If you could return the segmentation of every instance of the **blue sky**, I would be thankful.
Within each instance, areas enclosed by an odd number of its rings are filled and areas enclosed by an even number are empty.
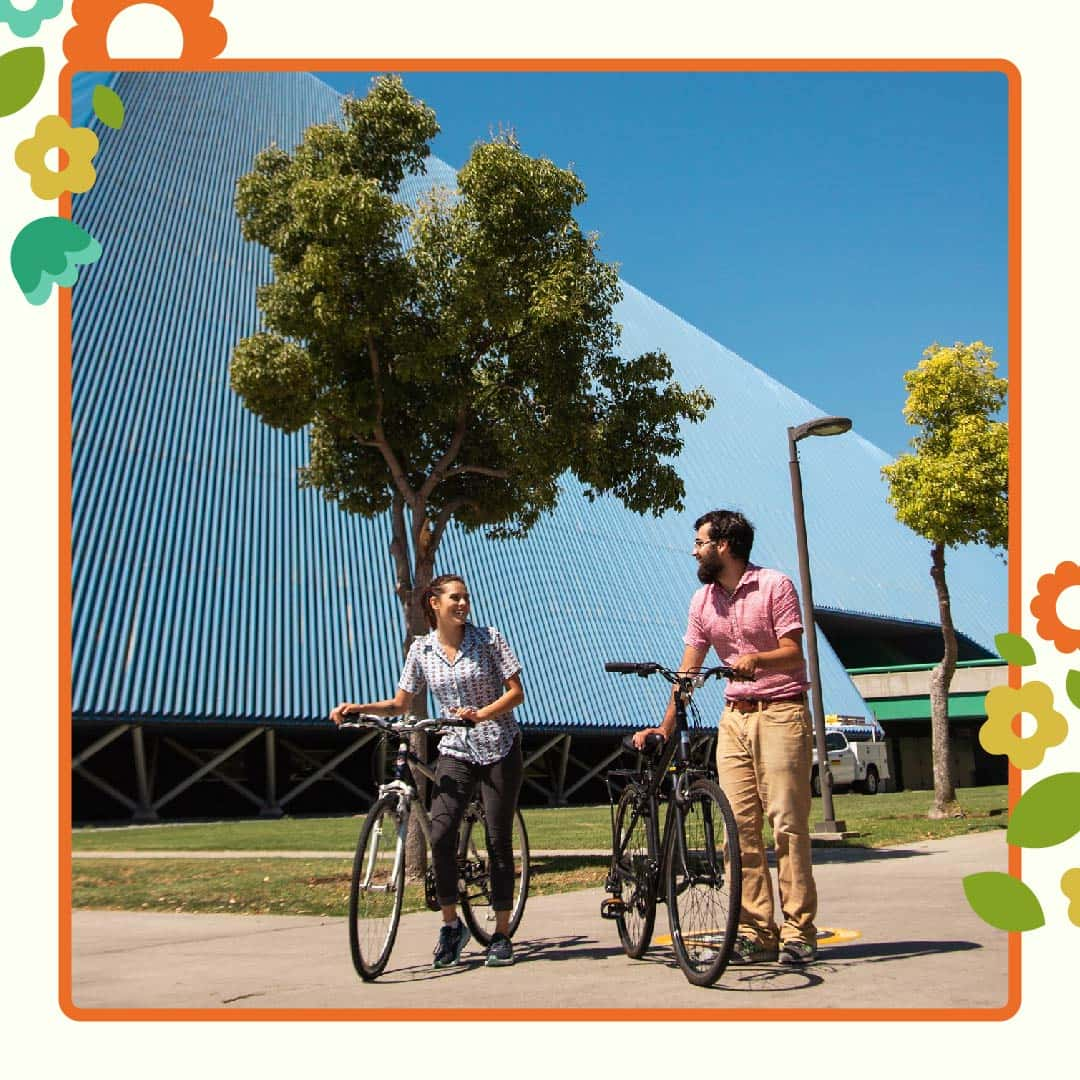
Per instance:
[[[930,342],[981,339],[994,347],[1001,374],[1007,374],[1007,82],[997,73],[406,73],[406,86],[436,110],[442,130],[432,150],[447,163],[460,168],[474,143],[499,127],[513,127],[525,151],[574,167],[590,194],[578,217],[585,229],[599,232],[602,258],[619,263],[623,278],[826,411],[851,416],[858,432],[892,455],[905,450],[912,431],[903,423],[903,376]],[[365,93],[371,73],[318,75],[342,92]]]

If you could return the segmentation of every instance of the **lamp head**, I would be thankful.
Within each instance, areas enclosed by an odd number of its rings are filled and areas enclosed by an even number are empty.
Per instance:
[[[844,434],[852,428],[852,420],[846,417],[828,416],[814,419],[796,427],[788,429],[792,441],[797,442],[808,436],[828,436]]]

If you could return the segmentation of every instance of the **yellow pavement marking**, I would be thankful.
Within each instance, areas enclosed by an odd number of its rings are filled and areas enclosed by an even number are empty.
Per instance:
[[[818,928],[817,941],[818,946],[837,944],[852,941],[861,938],[861,932],[853,929],[831,928]],[[714,937],[722,941],[722,931],[716,930],[707,930],[683,937],[689,942],[708,945],[714,943]],[[656,945],[672,945],[671,935],[657,935],[653,940]]]

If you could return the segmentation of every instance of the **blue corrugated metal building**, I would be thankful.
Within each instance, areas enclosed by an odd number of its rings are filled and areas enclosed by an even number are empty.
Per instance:
[[[338,94],[304,73],[123,73],[75,79],[73,121],[90,124],[101,139],[96,186],[73,202],[73,218],[103,244],[103,259],[84,270],[73,294],[73,701],[76,789],[140,817],[199,811],[196,792],[209,783],[263,812],[302,808],[327,784],[362,798],[372,785],[349,771],[355,752],[324,720],[332,704],[390,694],[398,676],[402,621],[393,587],[387,521],[355,519],[295,484],[296,469],[306,460],[306,435],[282,436],[245,411],[227,380],[232,346],[259,326],[255,287],[271,277],[267,252],[243,241],[232,206],[235,181],[270,142],[293,147],[309,124],[339,116]],[[753,559],[798,577],[788,475],[786,429],[822,411],[626,283],[618,315],[626,353],[664,349],[683,385],[705,385],[718,401],[705,423],[687,429],[678,468],[686,484],[686,513],[639,519],[610,498],[588,503],[568,477],[558,511],[521,542],[496,542],[448,529],[435,570],[463,570],[475,595],[474,618],[500,626],[522,658],[528,698],[520,713],[533,760],[531,789],[562,799],[584,789],[603,754],[587,741],[654,721],[667,687],[604,675],[605,658],[676,661],[695,578],[689,543],[696,514],[723,504],[744,510],[758,529]],[[876,642],[862,663],[919,661],[903,643],[932,643],[939,632],[927,545],[895,521],[878,472],[888,456],[857,435],[801,443],[826,711],[854,717],[870,713],[830,640],[854,652]],[[986,655],[1006,621],[1005,567],[991,553],[975,549],[949,554],[953,613],[970,657]],[[107,130],[88,114],[89,89],[109,79],[128,110],[122,131]],[[432,158],[426,175],[406,181],[404,196],[412,200],[431,183],[454,187],[454,169]],[[721,693],[701,694],[707,723],[714,726]],[[135,779],[127,788],[115,777],[126,769]]]

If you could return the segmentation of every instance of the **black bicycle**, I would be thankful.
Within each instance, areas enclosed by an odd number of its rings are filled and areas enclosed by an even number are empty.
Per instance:
[[[692,985],[711,986],[725,970],[737,932],[741,900],[741,858],[735,819],[726,796],[705,767],[691,763],[688,713],[700,724],[692,695],[710,678],[742,678],[726,665],[689,672],[675,672],[655,663],[607,663],[604,667],[609,672],[647,677],[657,673],[675,686],[675,731],[669,740],[658,734],[647,735],[638,770],[613,770],[607,774],[612,810],[612,858],[601,915],[615,920],[624,950],[632,959],[642,958],[652,939],[658,902],[666,902],[673,949],[679,965]],[[628,735],[623,741],[627,748],[637,752]]]
[[[392,950],[400,920],[406,884],[405,844],[410,816],[415,815],[429,852],[424,884],[426,907],[439,911],[430,847],[432,824],[410,773],[412,769],[434,781],[434,770],[409,749],[409,735],[423,731],[442,733],[456,727],[473,726],[454,718],[422,719],[410,716],[396,721],[362,713],[341,724],[342,728],[375,728],[384,738],[393,737],[398,741],[393,780],[379,786],[378,796],[367,814],[357,842],[349,900],[349,929],[350,949],[355,969],[364,981],[372,981],[384,970]],[[477,941],[484,946],[491,944],[495,914],[492,909],[486,823],[481,799],[475,796],[467,807],[461,826],[458,847],[459,900],[463,918]],[[512,835],[515,867],[515,889],[508,933],[511,937],[521,921],[529,890],[530,866],[528,839],[520,809],[515,811]]]

